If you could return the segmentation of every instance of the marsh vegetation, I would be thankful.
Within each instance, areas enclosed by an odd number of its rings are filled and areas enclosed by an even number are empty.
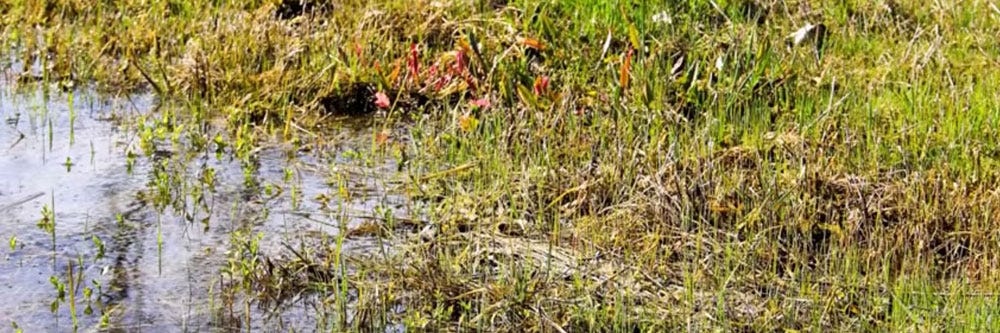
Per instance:
[[[660,332],[665,331],[987,331],[1000,329],[1000,232],[1000,109],[1000,9],[990,1],[815,1],[737,0],[695,1],[425,1],[223,0],[17,1],[0,1],[4,45],[0,142],[0,237],[10,240],[0,271],[10,301],[0,304],[0,320],[19,330],[167,330]]]

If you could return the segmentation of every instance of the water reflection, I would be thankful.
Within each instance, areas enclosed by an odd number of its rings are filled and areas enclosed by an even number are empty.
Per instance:
[[[137,158],[130,173],[126,151],[140,151],[133,123],[154,109],[157,99],[149,94],[110,98],[98,97],[90,91],[78,90],[71,93],[16,92],[5,83],[0,102],[0,203],[0,238],[12,240],[13,248],[7,247],[0,262],[0,290],[6,298],[0,305],[0,323],[15,323],[26,332],[73,330],[70,297],[72,293],[80,329],[88,331],[106,323],[112,331],[196,331],[256,328],[261,329],[316,328],[308,303],[294,304],[266,320],[267,311],[243,305],[239,295],[221,295],[227,282],[220,278],[235,231],[247,236],[262,233],[261,250],[279,257],[288,245],[330,239],[340,231],[340,222],[355,223],[357,216],[370,215],[377,206],[390,207],[402,215],[407,210],[402,198],[385,193],[396,167],[391,160],[359,163],[351,152],[370,146],[372,131],[366,126],[347,126],[334,130],[342,140],[327,140],[306,151],[284,144],[265,144],[257,151],[252,185],[247,183],[245,170],[237,159],[167,144],[155,158]],[[167,174],[175,205],[160,208],[150,202],[163,175]],[[331,181],[338,173],[356,195],[346,202],[327,202],[316,197],[337,198]],[[46,208],[54,211],[54,236],[36,226]],[[67,290],[72,279],[74,286],[52,312],[60,283]],[[212,173],[213,186],[197,186],[208,170]],[[372,244],[359,242],[346,245],[361,248]]]

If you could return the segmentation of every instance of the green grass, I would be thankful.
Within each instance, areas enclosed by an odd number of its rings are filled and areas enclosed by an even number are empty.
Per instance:
[[[294,285],[337,294],[336,303],[356,294],[354,329],[400,322],[410,328],[499,331],[645,331],[704,330],[968,331],[997,330],[998,254],[998,106],[1000,14],[986,2],[844,1],[834,4],[800,1],[692,1],[661,4],[625,1],[513,1],[494,10],[489,1],[342,1],[290,20],[277,19],[275,1],[128,1],[93,5],[82,1],[0,1],[5,36],[23,62],[40,61],[46,77],[96,85],[110,93],[154,88],[174,115],[197,124],[222,119],[245,157],[259,138],[276,135],[293,142],[334,119],[332,101],[372,97],[357,85],[388,93],[395,106],[378,116],[384,128],[406,127],[409,139],[372,145],[392,156],[406,156],[405,187],[410,199],[428,207],[415,217],[437,233],[429,241],[402,230],[382,235],[396,250],[356,260],[312,263],[348,274],[347,283],[332,281]],[[414,80],[408,69],[411,43],[418,46],[421,79],[436,61],[445,73],[461,51],[466,61],[443,86]],[[785,38],[807,22],[824,23],[830,33],[820,53],[810,45],[787,47]],[[549,78],[548,88],[533,92],[540,76]],[[487,109],[469,104],[480,97],[491,100]],[[652,20],[660,12],[670,15],[670,23]]]

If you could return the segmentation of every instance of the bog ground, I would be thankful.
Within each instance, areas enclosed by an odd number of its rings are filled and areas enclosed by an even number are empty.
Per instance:
[[[672,1],[218,1],[0,1],[4,67],[0,103],[0,236],[9,240],[0,267],[6,303],[0,304],[0,320],[23,332],[80,330],[660,332],[673,331],[984,331],[999,330],[1000,222],[1000,108],[1000,8],[990,1]]]

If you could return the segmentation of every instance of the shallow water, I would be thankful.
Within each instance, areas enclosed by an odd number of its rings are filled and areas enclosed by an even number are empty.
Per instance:
[[[228,282],[222,278],[234,232],[262,235],[260,251],[278,258],[288,255],[287,248],[331,239],[341,231],[340,225],[353,226],[380,207],[388,207],[397,215],[408,211],[401,197],[387,194],[396,166],[390,158],[362,163],[351,157],[371,144],[372,131],[366,125],[339,125],[332,137],[340,138],[303,151],[281,144],[265,145],[258,152],[259,167],[252,177],[261,187],[246,187],[242,165],[226,153],[217,158],[214,153],[191,152],[183,145],[162,145],[156,158],[137,157],[131,173],[127,168],[126,150],[138,151],[137,134],[130,130],[138,117],[155,111],[156,99],[149,94],[102,99],[83,89],[69,95],[53,91],[47,97],[39,90],[17,93],[4,83],[0,103],[0,187],[0,236],[6,244],[0,252],[0,291],[6,298],[0,305],[0,325],[15,323],[26,332],[72,331],[73,325],[68,294],[54,312],[50,308],[58,293],[50,278],[67,283],[71,266],[81,285],[73,292],[80,331],[100,329],[102,314],[106,313],[107,329],[119,331],[195,331],[241,329],[313,330],[318,325],[307,304],[299,302],[276,313],[240,303],[226,305],[219,293]],[[176,209],[157,209],[146,199],[157,181],[152,170],[158,162],[179,177],[171,189],[186,194],[199,175],[209,168],[215,171],[215,186],[205,194],[202,206],[189,197]],[[336,186],[327,185],[338,174],[352,194],[348,201],[332,200],[325,205],[313,199],[320,195],[338,199]],[[54,237],[37,226],[46,205],[54,211],[55,225]],[[378,248],[371,241],[351,240],[344,247],[364,252]],[[104,243],[104,256],[99,258],[95,237]],[[83,286],[94,290],[89,302],[84,295]],[[94,313],[83,314],[88,304]],[[7,241],[17,238],[13,249]]]

